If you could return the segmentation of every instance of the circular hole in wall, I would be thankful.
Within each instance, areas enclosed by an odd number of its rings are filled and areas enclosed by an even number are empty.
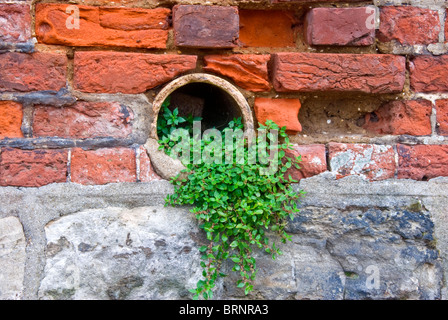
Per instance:
[[[226,80],[212,75],[199,73],[200,74],[190,74],[179,78],[166,85],[159,93],[153,101],[153,117],[150,128],[150,137],[145,145],[155,170],[161,177],[168,180],[176,176],[179,172],[185,168],[179,161],[171,158],[162,151],[158,149],[157,121],[163,104],[169,96],[171,100],[171,109],[178,107],[180,116],[186,116],[189,114],[202,117],[202,131],[211,128],[222,129],[226,127],[229,122],[241,116],[245,134],[248,139],[254,136],[254,122],[251,109],[246,99],[238,89]]]
[[[170,104],[169,108],[172,112],[176,107],[179,111],[179,116],[184,117],[192,116],[202,118],[202,131],[207,129],[214,128],[221,130],[227,126],[229,122],[236,118],[242,117],[242,114],[236,102],[232,97],[219,87],[206,83],[190,83],[177,89],[170,94]],[[158,116],[160,117],[164,110],[160,110]]]
[[[154,118],[151,125],[151,138],[158,140],[157,131],[157,120],[162,108],[163,103],[169,96],[171,99],[171,109],[178,108],[180,116],[186,116],[191,113],[194,116],[199,116],[203,118],[202,125],[203,130],[211,128],[223,129],[231,121],[235,118],[241,117],[246,134],[253,135],[254,123],[252,113],[247,101],[240,91],[234,86],[224,79],[208,74],[190,74],[177,79],[173,81],[161,90],[154,100],[153,105]]]

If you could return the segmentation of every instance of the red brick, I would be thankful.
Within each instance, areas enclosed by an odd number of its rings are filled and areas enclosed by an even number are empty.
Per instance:
[[[168,17],[171,11],[165,8],[149,9],[107,8],[83,6],[76,6],[79,10],[79,15],[80,19],[79,28],[66,28],[67,20],[71,18],[73,11],[66,12],[67,8],[70,4],[60,4],[38,3],[36,6],[36,32],[39,43],[54,44],[70,46],[113,46],[143,48],[166,48],[166,44],[168,37]]]
[[[34,111],[33,122],[33,133],[35,137],[51,136],[56,137],[81,139],[90,138],[103,137],[126,138],[132,131],[132,127],[133,113],[128,108],[117,103],[101,102],[97,103],[87,102],[79,102],[72,106],[65,107],[37,106]]]
[[[9,138],[20,138],[24,136],[21,129],[23,114],[22,105],[18,103],[10,101],[0,101],[0,139]]]
[[[76,52],[75,57],[74,80],[74,88],[83,92],[96,93],[142,93],[149,89],[156,87],[169,81],[182,73],[196,68],[197,57],[188,55],[158,54],[151,54],[116,52],[91,51],[87,52]]]
[[[292,167],[285,172],[286,177],[290,176],[295,180],[299,180],[317,175],[327,170],[326,154],[326,150],[325,145],[294,145],[292,150],[287,150],[286,156],[290,157],[294,157],[301,156],[300,169]]]
[[[306,17],[306,24],[305,33],[308,44],[313,45],[346,46],[365,46],[372,45],[375,40],[375,28],[368,28],[369,17],[372,15],[371,8],[365,7],[357,8],[315,8],[310,10]]]
[[[273,80],[274,88],[280,92],[306,92],[321,91],[344,92],[385,93],[392,93],[401,92],[404,86],[405,78],[405,57],[386,54],[327,54],[305,53],[275,53],[273,57]]]
[[[240,24],[239,39],[241,43],[241,46],[250,47],[295,47],[295,37],[294,26],[297,22],[292,12],[277,10],[240,10],[239,14],[240,18]]]
[[[399,145],[397,147],[399,158],[398,178],[403,179],[426,180],[441,176],[448,176],[448,145],[417,145],[413,146]]]
[[[444,100],[437,100],[436,103],[436,110],[438,129],[438,133],[441,135],[447,136],[448,134],[448,100],[446,99]]]
[[[356,144],[330,143],[328,144],[331,170],[336,173],[337,179],[352,175],[364,177],[368,180],[373,181],[389,179],[394,177],[396,167],[395,162],[395,154],[392,146],[367,144]]]
[[[448,92],[448,55],[439,56],[435,57],[431,56],[422,56],[424,55],[413,58],[410,62],[410,79],[411,89],[417,92],[433,93],[436,92]]]
[[[432,103],[427,100],[412,100],[410,101],[393,101],[382,105],[379,109],[372,113],[366,115],[364,128],[373,132],[380,134],[403,135],[430,135],[432,132],[431,122],[430,118],[432,113]]]
[[[301,107],[300,99],[282,99],[260,98],[256,98],[254,105],[255,114],[258,122],[264,125],[267,120],[271,120],[281,127],[286,126],[287,133],[294,134],[302,130],[302,127],[298,119],[298,114]]]
[[[176,5],[173,9],[173,21],[175,44],[176,46],[187,47],[212,48],[228,48],[235,47],[238,39],[239,31],[239,23],[238,8],[230,6],[213,6],[191,5]]]
[[[0,186],[6,186],[29,187],[38,187],[54,183],[62,183],[67,181],[67,174],[68,152],[64,150],[23,150],[6,148],[2,150],[0,157]]]
[[[155,172],[151,162],[150,157],[149,157],[146,149],[142,146],[139,149],[139,164],[140,162],[139,181],[142,182],[149,182],[157,180],[162,180],[162,178]]]
[[[31,23],[30,6],[27,4],[10,4],[0,3],[0,42],[9,43],[21,43],[29,41],[31,38]]]
[[[92,150],[86,151],[76,147],[72,152],[71,163],[71,178],[72,182],[85,185],[101,185],[110,183],[129,182],[136,182],[136,157],[134,149],[126,148],[116,148]]]
[[[35,53],[31,54],[17,53],[5,53],[0,55],[0,91],[18,91],[22,92],[48,90],[52,90],[57,91],[66,86],[67,59],[65,55],[50,53]]]
[[[204,70],[216,73],[230,78],[239,86],[244,89],[255,92],[266,91],[270,91],[271,87],[268,77],[268,62],[270,59],[270,55],[240,54],[236,54],[228,56],[216,55],[206,56],[204,59],[206,64]]]
[[[412,45],[417,44],[429,44],[438,42],[439,37],[439,33],[441,29],[439,19],[438,12],[434,10],[420,8],[408,6],[404,6],[400,7],[396,6],[386,6],[381,8],[380,15],[380,25],[378,33],[378,39],[383,42],[397,41],[402,44]]]

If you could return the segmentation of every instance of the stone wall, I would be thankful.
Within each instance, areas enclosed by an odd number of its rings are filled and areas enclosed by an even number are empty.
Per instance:
[[[163,208],[164,198],[172,191],[153,142],[162,93],[184,76],[223,89],[245,117],[246,130],[270,118],[287,129],[295,148],[289,153],[303,156],[302,169],[288,171],[307,192],[301,214],[288,226],[294,240],[284,248],[284,255],[274,263],[262,255],[258,258],[262,274],[251,298],[284,299],[445,299],[444,274],[448,270],[446,224],[448,160],[447,3],[442,0],[220,0],[134,0],[112,1],[0,0],[0,266],[0,299],[153,299],[186,298],[200,275],[197,248],[204,240],[187,208]],[[243,293],[233,289],[231,276],[219,284],[216,298],[241,298]]]
[[[0,299],[191,299],[188,289],[194,288],[201,275],[199,247],[207,243],[193,215],[185,208],[164,207],[164,199],[172,190],[172,186],[163,180],[147,183],[110,184],[103,186],[84,186],[77,184],[54,184],[39,188],[18,189],[10,187],[0,189],[0,260],[2,267],[0,282]],[[406,180],[388,180],[372,183],[357,177],[348,177],[337,180],[333,174],[322,174],[315,177],[302,180],[296,187],[308,191],[301,204],[301,211],[288,226],[288,231],[292,236],[292,242],[281,246],[283,253],[275,262],[268,254],[256,254],[260,271],[249,299],[446,299],[445,275],[448,270],[448,222],[446,214],[448,185],[446,178],[439,178],[426,182]],[[222,269],[230,275],[217,285],[216,299],[245,299],[243,291],[233,286],[236,279],[230,271],[231,266],[225,265]]]

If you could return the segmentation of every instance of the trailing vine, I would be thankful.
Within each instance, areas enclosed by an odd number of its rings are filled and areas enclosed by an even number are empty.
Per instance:
[[[221,150],[213,150],[233,159],[230,163],[186,163],[188,175],[186,179],[173,178],[174,193],[166,198],[166,205],[192,205],[191,211],[200,222],[200,227],[206,234],[209,244],[198,248],[202,254],[201,268],[203,268],[202,279],[198,281],[196,289],[191,289],[194,298],[212,299],[217,278],[226,276],[221,270],[222,263],[227,259],[233,262],[232,270],[240,275],[236,286],[244,290],[245,295],[252,291],[258,269],[253,253],[254,247],[263,250],[274,258],[282,253],[277,244],[268,237],[268,231],[276,232],[281,242],[291,241],[291,236],[284,231],[288,218],[292,219],[298,211],[297,202],[304,192],[293,191],[291,184],[297,182],[289,176],[285,178],[285,172],[292,166],[299,168],[300,157],[293,158],[285,157],[285,151],[292,148],[284,127],[280,128],[272,121],[268,121],[263,125],[259,125],[256,144],[250,143],[245,139],[243,144],[238,145],[244,151],[237,160],[236,151],[230,154],[223,144]],[[180,117],[177,109],[169,111],[169,99],[163,104],[163,113],[158,122],[159,145],[168,153],[175,144],[169,135],[180,126],[192,133],[193,120],[201,120]],[[224,136],[228,130],[244,129],[240,118],[229,123],[228,127],[221,131]],[[273,145],[275,138],[272,133],[278,132],[281,142]],[[211,141],[201,141],[201,151],[213,142]],[[279,169],[272,172],[267,169],[274,164]],[[268,155],[278,150],[278,157],[273,158]],[[237,141],[233,140],[233,151],[237,146]],[[261,135],[269,131],[265,140]],[[263,150],[261,154],[257,146],[261,146]],[[254,164],[252,160],[254,156],[257,160]],[[193,140],[189,144],[193,149]]]

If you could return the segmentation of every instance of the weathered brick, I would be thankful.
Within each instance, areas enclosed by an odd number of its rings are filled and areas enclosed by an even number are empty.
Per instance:
[[[281,127],[285,126],[288,133],[294,134],[301,131],[302,127],[298,119],[298,114],[301,107],[301,103],[299,99],[282,99],[260,98],[256,98],[254,105],[255,114],[258,122],[264,125],[267,120],[271,120]]]
[[[301,156],[300,169],[293,167],[289,168],[285,173],[286,177],[290,176],[295,180],[299,180],[317,175],[327,170],[326,154],[326,150],[325,145],[317,144],[313,145],[294,145],[292,150],[286,150],[286,156],[291,158]]]
[[[8,52],[0,55],[0,92],[4,91],[21,92],[35,91],[52,90],[57,91],[66,86],[67,57],[61,54],[47,53],[37,53],[29,54]]]
[[[115,46],[141,48],[165,48],[168,37],[168,17],[171,11],[165,8],[149,9],[116,8],[100,7],[76,6],[79,10],[79,28],[71,24],[73,11],[67,10],[68,4],[60,4],[38,3],[36,7],[36,30],[38,41],[43,43],[73,46]],[[67,24],[73,27],[67,28]]]
[[[0,3],[0,43],[21,43],[29,41],[31,38],[31,23],[30,6],[27,4],[12,4]]]
[[[369,26],[369,20],[372,14],[371,8],[365,7],[359,7],[355,8],[315,8],[310,10],[306,17],[306,22],[305,33],[308,44],[313,45],[346,46],[364,46],[373,45],[375,38],[375,26]]]
[[[145,147],[141,146],[139,149],[139,161],[140,165],[139,176],[139,181],[142,182],[149,182],[157,180],[161,180],[163,179],[159,176],[158,176],[153,167],[149,156]]]
[[[75,56],[74,79],[74,88],[83,92],[96,93],[142,93],[150,89],[165,83],[182,73],[196,68],[197,56],[165,54],[163,55],[153,54],[93,51],[88,52],[76,52]]]
[[[68,151],[64,150],[23,150],[6,148],[2,150],[0,158],[0,186],[34,187],[38,187],[54,183],[61,183],[66,182],[67,178]]]
[[[448,102],[447,98],[442,100],[437,100],[436,103],[436,115],[438,127],[438,133],[441,135],[447,136],[448,134]]]
[[[214,48],[228,48],[235,47],[238,39],[239,31],[239,21],[238,8],[230,6],[213,6],[191,5],[176,5],[173,9],[173,21],[175,44],[176,46],[185,47]]]
[[[204,70],[216,73],[230,78],[239,86],[244,89],[255,92],[266,91],[270,91],[271,87],[268,77],[268,62],[270,59],[270,55],[240,54],[226,56],[216,55],[206,56],[204,59],[206,64]]]
[[[322,91],[345,92],[386,93],[392,93],[401,92],[404,86],[405,78],[405,57],[386,54],[326,54],[304,53],[274,53],[273,58],[273,80],[274,88],[280,92],[305,92]]]
[[[396,167],[395,162],[395,154],[392,146],[367,144],[354,144],[330,143],[328,144],[331,171],[335,172],[337,179],[352,175],[360,176],[372,181],[384,180],[394,177]]]
[[[380,9],[380,25],[378,33],[378,39],[383,42],[397,41],[402,44],[412,45],[417,44],[429,44],[438,42],[439,33],[441,29],[438,12],[434,10],[427,9],[408,6],[385,6]]]
[[[86,102],[79,102],[74,105],[69,107],[36,106],[33,117],[33,133],[35,137],[51,136],[56,137],[81,139],[90,138],[105,137],[126,138],[132,131],[133,112],[125,106],[118,103],[100,102],[96,103]]]
[[[20,138],[24,136],[21,129],[23,114],[22,105],[18,103],[10,101],[0,101],[0,139],[9,138]]]
[[[426,180],[441,176],[448,176],[448,145],[417,145],[411,146],[399,144],[397,147],[399,157],[398,178],[403,179]]]
[[[101,185],[110,183],[129,182],[136,182],[136,157],[134,149],[126,148],[116,148],[92,150],[84,150],[80,148],[76,148],[72,150],[71,165],[71,181],[75,183],[86,185]]]
[[[438,57],[422,55],[413,58],[410,62],[410,79],[411,89],[417,92],[433,93],[436,92],[448,92],[448,55],[436,56]]]
[[[240,20],[240,25],[239,38],[241,46],[250,47],[295,47],[295,33],[294,26],[297,22],[292,12],[279,10],[240,10],[239,14]]]
[[[370,131],[380,134],[403,135],[430,135],[432,132],[431,123],[432,103],[427,100],[412,100],[408,101],[394,101],[384,104],[377,110],[372,113],[366,115],[365,120],[364,128]]]

